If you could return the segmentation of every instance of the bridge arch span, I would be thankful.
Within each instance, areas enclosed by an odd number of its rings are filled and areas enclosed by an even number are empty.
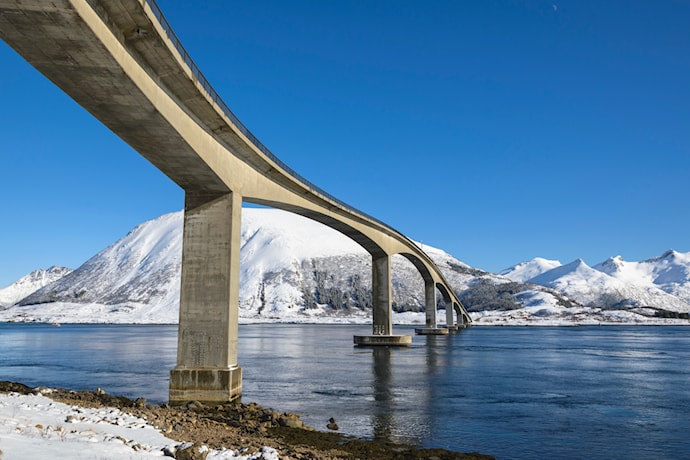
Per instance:
[[[318,210],[283,201],[243,197],[245,201],[291,212],[321,223],[347,236],[365,249],[372,257],[372,320],[375,335],[390,335],[392,331],[392,260],[392,256],[401,256],[415,267],[423,280],[425,289],[424,300],[426,315],[426,322],[429,327],[436,327],[436,312],[437,308],[436,293],[436,288],[440,288],[443,297],[447,304],[452,302],[451,294],[444,286],[444,281],[440,272],[433,272],[431,266],[418,254],[410,252],[408,246],[401,250],[399,246],[390,242],[390,237],[382,238],[380,234],[372,234],[369,228],[359,229],[350,225],[341,218],[336,218]],[[454,324],[451,317],[449,325]],[[417,246],[410,241],[411,245]],[[386,243],[388,248],[383,247]]]
[[[0,0],[0,37],[43,74],[186,191],[185,202],[177,368],[171,372],[170,401],[220,401],[236,399],[241,393],[241,370],[237,363],[240,224],[243,200],[289,210],[323,223],[359,242],[372,256],[373,311],[374,333],[391,334],[391,255],[402,254],[417,267],[425,281],[426,303],[435,307],[436,286],[464,313],[464,308],[433,261],[412,241],[388,225],[345,204],[304,179],[279,160],[237,119],[209,84],[173,32],[154,0],[61,0],[50,2],[19,2],[15,0]]]
[[[441,283],[437,283],[436,286],[437,288],[442,294],[443,299],[446,304],[449,304],[453,302],[452,298],[449,292],[445,286]]]
[[[377,258],[385,256],[386,252],[383,247],[368,236],[363,232],[344,222],[326,214],[325,213],[281,201],[261,199],[255,199],[244,197],[244,201],[251,203],[283,210],[311,219],[337,231],[353,240],[366,250],[372,257]]]
[[[415,266],[419,272],[423,279],[425,283],[434,283],[435,280],[428,266],[423,262],[421,258],[414,254],[407,252],[400,252],[399,255],[403,256]]]
[[[392,265],[390,258],[396,255],[402,256],[415,267],[424,282],[425,290],[425,301],[426,321],[427,327],[436,327],[437,323],[436,319],[437,307],[436,288],[440,292],[446,305],[459,304],[453,300],[455,296],[446,285],[447,284],[439,270],[435,271],[431,269],[435,267],[418,254],[409,251],[409,246],[397,251],[386,250],[383,245],[371,238],[367,229],[361,230],[349,225],[342,219],[335,218],[317,210],[300,206],[283,201],[251,198],[244,197],[244,201],[280,209],[300,215],[321,223],[349,237],[365,249],[372,257],[372,277],[375,281],[379,276],[384,276],[382,287],[377,282],[372,282],[372,291],[375,306],[377,293],[387,289],[386,285],[390,284],[391,273],[385,274],[377,274],[377,263],[385,260],[388,267],[386,270],[390,272]],[[392,327],[389,316],[382,311],[373,319],[378,331],[385,330],[389,333]],[[447,310],[446,324],[452,327],[455,323],[452,314],[454,310],[450,308],[450,315]],[[414,242],[409,242],[428,258]],[[392,292],[385,294],[392,299]],[[380,308],[387,309],[387,305]]]

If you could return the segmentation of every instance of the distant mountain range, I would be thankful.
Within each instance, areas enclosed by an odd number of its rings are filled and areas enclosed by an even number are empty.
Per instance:
[[[504,276],[520,282],[537,284],[552,288],[584,306],[618,310],[629,310],[643,315],[687,317],[690,310],[690,253],[681,253],[671,250],[658,257],[640,262],[626,262],[618,255],[590,268],[581,258],[563,266],[557,261],[537,258],[517,265],[500,273]]]
[[[690,253],[668,251],[659,257],[641,262],[626,262],[617,256],[591,268],[580,260],[564,265],[557,261],[536,258],[495,274],[472,268],[442,250],[424,245],[424,249],[439,266],[477,324],[571,324],[618,323],[690,324]],[[273,209],[247,208],[243,209],[240,288],[240,321],[369,322],[371,314],[371,257],[352,240],[329,228],[303,217]],[[73,271],[59,266],[35,271],[0,291],[0,321],[22,321],[96,323],[176,323],[178,316],[183,214],[178,211],[144,223]],[[393,256],[394,321],[404,323],[424,322],[424,295],[423,282],[415,267],[401,256]],[[441,310],[437,316],[443,323],[445,316]]]
[[[10,285],[0,290],[0,309],[6,308],[15,304],[27,296],[41,288],[58,280],[71,272],[71,269],[57,266],[53,266],[48,269],[38,269],[21,278]]]

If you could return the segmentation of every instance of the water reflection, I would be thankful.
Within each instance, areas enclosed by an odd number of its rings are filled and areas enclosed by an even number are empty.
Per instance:
[[[455,335],[418,337],[409,348],[360,348],[352,346],[352,336],[370,333],[370,326],[244,325],[240,326],[239,355],[244,374],[244,399],[277,409],[298,412],[308,424],[324,431],[328,419],[335,416],[342,433],[384,439],[409,440],[454,450],[486,452],[500,458],[688,458],[690,450],[690,392],[686,391],[690,375],[690,335],[687,328],[616,327],[546,328],[472,328]],[[0,324],[0,380],[15,380],[30,384],[92,389],[100,387],[111,393],[161,402],[167,399],[168,371],[174,366],[177,328],[173,326],[49,326]]]
[[[427,368],[429,372],[436,373],[442,372],[448,364],[449,343],[454,338],[453,335],[443,335],[439,336],[432,335],[426,336],[425,351]]]
[[[393,440],[392,434],[395,423],[395,417],[391,410],[391,402],[393,399],[392,384],[391,351],[389,347],[375,347],[372,352],[374,395],[374,415],[372,420],[373,434],[375,438],[385,440]]]
[[[416,442],[429,438],[432,424],[433,403],[436,397],[437,389],[434,375],[438,374],[438,365],[444,361],[439,350],[430,350],[424,342],[408,348],[375,347],[371,349],[372,389],[374,402],[370,428],[373,437],[381,440]],[[433,338],[434,342],[439,339],[444,338]]]

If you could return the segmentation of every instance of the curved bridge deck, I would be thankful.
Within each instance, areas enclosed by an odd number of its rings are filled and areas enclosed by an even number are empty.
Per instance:
[[[372,255],[373,337],[392,336],[391,256],[401,254],[413,263],[425,281],[426,327],[435,328],[438,292],[446,304],[446,325],[463,327],[472,321],[436,264],[421,248],[395,229],[335,198],[297,174],[266,148],[236,117],[202,75],[153,0],[0,0],[0,37],[55,84],[185,190],[185,212],[177,367],[171,373],[171,401],[183,401],[193,399],[215,401],[233,399],[241,395],[241,370],[237,364],[237,318],[239,287],[239,256],[241,207],[243,200],[295,212],[330,226],[358,242]]]

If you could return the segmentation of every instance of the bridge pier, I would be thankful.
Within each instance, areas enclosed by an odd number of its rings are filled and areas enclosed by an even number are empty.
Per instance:
[[[425,309],[426,323],[424,328],[416,328],[415,331],[417,335],[441,335],[448,334],[448,329],[444,328],[437,328],[436,309],[437,309],[436,294],[436,284],[432,281],[425,281]]]
[[[390,254],[372,258],[372,300],[373,332],[371,336],[354,336],[354,341],[355,345],[377,345],[404,346],[410,344],[412,340],[411,336],[392,335],[392,293],[391,270],[391,259]]]
[[[0,38],[67,94],[186,191],[177,365],[170,373],[170,401],[175,404],[190,400],[221,402],[239,398],[242,390],[242,370],[237,364],[241,195],[230,192],[228,184],[240,184],[247,199],[296,212],[321,222],[353,238],[373,255],[373,335],[362,337],[361,344],[400,345],[411,343],[411,336],[392,336],[391,254],[401,254],[409,259],[426,279],[436,278],[445,299],[455,299],[459,326],[466,327],[472,320],[431,258],[412,241],[385,224],[337,200],[293,172],[254,137],[223,102],[186,53],[154,2],[139,0],[75,0],[55,2],[3,0],[1,4]],[[435,302],[427,311],[435,310]]]
[[[227,402],[240,398],[242,389],[242,372],[237,363],[238,314],[239,294],[241,215],[242,197],[237,193],[209,196],[187,192],[185,196],[185,211],[184,220],[177,364],[170,374],[170,388],[169,399],[172,404],[180,404],[193,400],[204,402]]]
[[[372,298],[373,304],[372,308],[373,322],[373,335],[392,335],[392,293],[391,270],[391,257],[387,255],[372,259]]]
[[[447,301],[446,304],[446,326],[449,328],[454,328],[455,326],[454,315],[454,306],[452,301]]]
[[[460,329],[467,328],[471,320],[469,317],[464,314],[462,308],[456,304],[454,304],[454,307],[457,318],[456,328],[459,330]]]
[[[425,281],[425,298],[426,328],[436,328],[437,324],[436,316],[437,310],[436,287],[434,281]]]
[[[446,301],[446,328],[451,332],[457,332],[460,328],[456,322],[454,318],[454,313],[458,314],[457,313],[459,308],[455,302],[450,301]],[[458,315],[457,321],[460,321],[460,316]]]

